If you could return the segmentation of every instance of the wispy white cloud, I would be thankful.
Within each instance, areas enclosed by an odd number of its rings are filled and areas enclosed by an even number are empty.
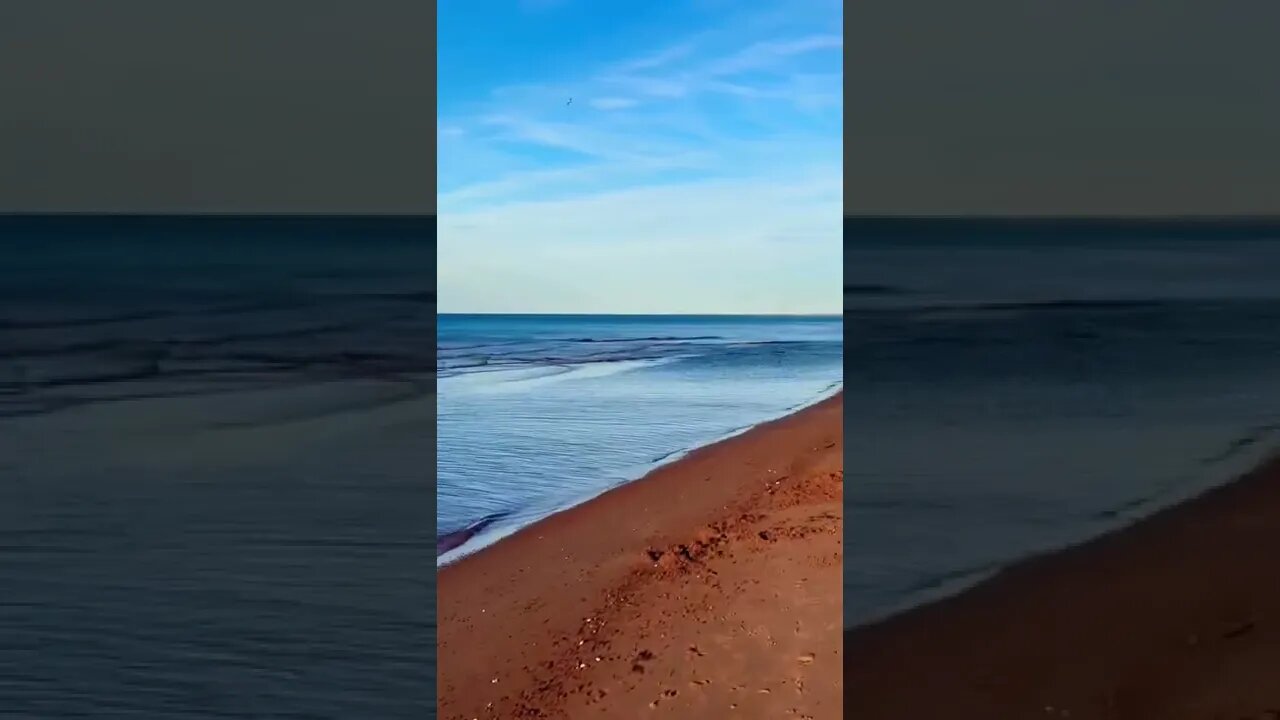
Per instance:
[[[668,65],[673,62],[688,57],[694,53],[696,45],[691,40],[682,43],[664,48],[649,54],[643,55],[617,64],[613,69],[618,72],[633,72],[653,69]]]
[[[441,133],[440,195],[439,258],[441,311],[472,311],[763,312],[836,311],[841,306],[841,37],[831,31],[831,9],[824,2],[797,5],[820,9],[808,25],[792,11],[783,27],[756,19],[698,32],[562,78],[529,78],[531,82],[492,89],[489,101],[441,119],[440,126],[458,130],[456,135]],[[717,252],[728,263],[724,276],[707,273]],[[829,289],[815,278],[834,267]],[[492,289],[519,288],[519,297]],[[771,271],[778,283],[760,282]],[[671,291],[654,291],[659,280]]]
[[[842,38],[838,35],[819,34],[774,41],[757,42],[727,54],[703,59],[701,63],[692,63],[671,71],[670,63],[625,62],[598,75],[595,80],[601,84],[656,98],[677,99],[736,88],[734,94],[743,97],[758,97],[741,89],[754,89],[740,81],[735,83],[727,80],[750,73],[760,73],[784,80],[797,72],[796,68],[788,66],[787,62],[796,56],[823,51],[838,50],[842,47]],[[834,89],[839,89],[839,76],[835,75]],[[745,82],[751,83],[760,82],[762,78],[756,77]],[[768,97],[782,99],[776,93]],[[658,67],[668,72],[654,72]]]
[[[793,56],[821,50],[842,48],[843,40],[841,36],[829,34],[814,35],[755,43],[737,52],[708,64],[705,69],[705,74],[710,77],[730,76],[754,70],[774,68],[780,60]]]
[[[618,97],[602,97],[600,98],[594,98],[589,101],[589,104],[596,109],[609,111],[627,109],[637,105],[638,101],[632,98]]]
[[[741,144],[786,131],[796,113],[827,113],[827,126],[813,130],[834,146],[839,145],[841,98],[838,52],[814,65],[795,65],[791,61],[807,54],[840,49],[840,36],[814,34],[774,40],[752,41],[714,53],[685,43],[615,63],[580,78],[495,88],[491,104],[464,118],[441,118],[454,137],[463,134],[518,155],[520,151],[555,151],[574,155],[563,159],[564,164],[610,162],[630,165],[632,170],[690,169],[690,158],[698,158],[705,171],[732,174],[742,169],[737,166],[756,157],[743,155]],[[464,188],[441,176],[441,190],[445,196]],[[794,156],[782,140],[771,151],[780,159]],[[713,107],[715,103],[746,103],[747,105]],[[612,174],[620,177],[632,174],[620,169]],[[587,108],[604,112],[594,114],[581,112]]]

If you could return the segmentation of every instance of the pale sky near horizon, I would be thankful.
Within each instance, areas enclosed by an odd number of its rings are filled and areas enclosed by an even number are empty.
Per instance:
[[[555,0],[478,0],[440,4],[438,19],[438,294],[440,312],[715,313],[839,313],[842,307],[842,3],[830,0],[682,0],[678,2]]]
[[[1062,0],[1054,3],[1022,0],[861,0],[849,4],[848,73],[850,120],[846,211],[854,214],[1085,215],[1221,215],[1280,214],[1280,41],[1280,3],[1270,0]]]

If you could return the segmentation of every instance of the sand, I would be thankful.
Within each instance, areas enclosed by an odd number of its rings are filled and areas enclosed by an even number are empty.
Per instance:
[[[1040,718],[1175,720],[1256,720],[1280,718],[1280,481],[1280,462],[1271,462],[1242,479],[1087,544],[1025,562],[960,595],[846,634],[845,706],[848,716],[866,720],[889,718],[1001,719]]]
[[[441,570],[438,577],[438,669],[439,717],[443,720],[482,718],[789,718],[832,719],[841,717],[843,485],[842,396],[836,397],[703,449],[582,505],[553,516]]]

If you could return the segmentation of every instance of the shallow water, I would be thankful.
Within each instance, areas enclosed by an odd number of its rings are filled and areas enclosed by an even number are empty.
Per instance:
[[[491,523],[467,543],[440,556],[446,563],[555,511],[590,498],[692,448],[788,412],[831,393],[841,382],[842,326],[839,317],[440,316],[438,521],[441,533],[457,532],[490,517]]]
[[[846,282],[863,289],[846,295],[847,362],[845,620],[853,626],[957,590],[1024,556],[1080,541],[1236,476],[1280,443],[1280,243],[1265,241],[1110,239],[1105,244],[1072,237],[987,241],[970,229],[962,237],[900,243],[876,238],[846,239]]]
[[[168,223],[162,233],[85,220],[75,230],[0,226],[0,431],[0,715],[16,717],[226,718],[422,718],[434,708],[434,590],[428,564],[434,535],[430,477],[434,460],[434,230],[430,223],[391,238],[380,221],[285,230],[188,220]]]

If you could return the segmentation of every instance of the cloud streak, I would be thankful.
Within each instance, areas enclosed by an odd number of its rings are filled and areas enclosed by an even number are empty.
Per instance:
[[[440,309],[496,311],[517,302],[516,298],[485,296],[473,278],[504,278],[525,290],[519,302],[531,311],[580,311],[657,312],[653,305],[671,302],[689,312],[835,312],[841,304],[839,269],[831,279],[829,294],[799,271],[774,287],[756,276],[806,260],[839,266],[842,181],[841,39],[828,3],[800,3],[793,8],[812,8],[812,18],[794,10],[781,28],[758,17],[732,17],[710,29],[693,28],[674,43],[635,49],[566,77],[530,77],[528,82],[492,88],[484,100],[440,118],[441,159],[439,180]],[[707,275],[715,253],[737,258],[724,277]],[[675,271],[669,262],[701,263],[702,272]],[[543,275],[531,271],[543,261],[560,270]],[[677,284],[664,293],[654,292],[657,278]],[[636,270],[635,278],[617,277],[626,266]]]
[[[595,98],[589,101],[592,107],[601,110],[620,110],[635,107],[639,102],[633,98],[617,97],[603,97],[601,98]]]

